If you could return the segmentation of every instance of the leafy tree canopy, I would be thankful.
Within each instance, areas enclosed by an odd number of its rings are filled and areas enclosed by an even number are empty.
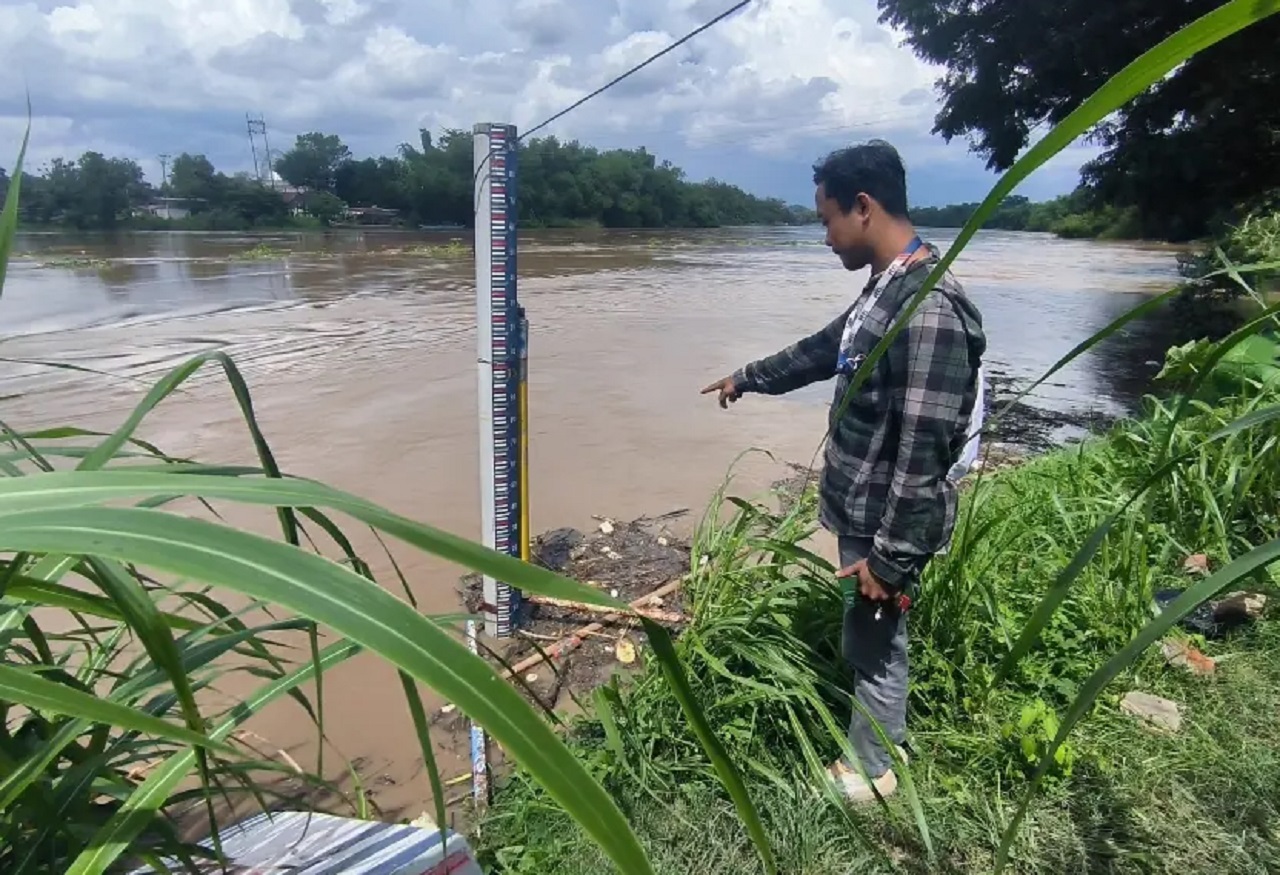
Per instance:
[[[993,170],[1007,170],[1041,125],[1057,123],[1130,61],[1182,27],[1218,7],[1221,0],[957,0],[878,0],[882,20],[905,31],[908,45],[922,58],[945,68],[937,87],[944,102],[933,129],[947,139],[965,136]],[[1195,56],[1092,133],[1105,152],[1082,170],[1087,190],[1099,204],[1136,208],[1144,233],[1179,240],[1201,235],[1236,208],[1280,186],[1280,30],[1280,15],[1259,22]]]

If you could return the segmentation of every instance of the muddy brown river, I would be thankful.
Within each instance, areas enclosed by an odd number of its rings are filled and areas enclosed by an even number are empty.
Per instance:
[[[136,234],[117,236],[20,235],[0,308],[0,406],[4,420],[21,429],[66,424],[106,430],[117,425],[151,382],[191,354],[213,348],[229,353],[246,373],[266,436],[286,471],[323,480],[472,539],[479,535],[473,270],[468,249],[444,234],[345,231],[326,234]],[[741,450],[762,447],[781,459],[808,463],[818,448],[830,387],[823,384],[781,399],[749,398],[725,414],[697,390],[750,358],[772,352],[831,320],[861,287],[865,274],[849,276],[821,244],[818,228],[651,232],[536,233],[521,241],[520,294],[531,321],[530,393],[532,528],[590,527],[593,514],[626,519],[690,507],[696,516]],[[1040,235],[983,232],[953,269],[985,315],[991,370],[1017,380],[1035,376],[1079,342],[1178,277],[1174,250],[1158,246],[1063,241]],[[334,670],[324,689],[328,738],[343,756],[359,762],[362,776],[387,816],[415,816],[430,796],[396,674],[367,654]],[[1032,400],[1044,408],[1124,413],[1146,389],[1170,332],[1159,319],[1136,325],[1067,368]],[[209,369],[161,406],[140,433],[169,452],[207,462],[253,462],[252,449],[224,379]],[[403,569],[426,610],[456,612],[457,568],[397,549]],[[291,703],[263,713],[252,729],[305,764],[314,749],[314,731]],[[751,495],[785,472],[760,454],[743,461],[736,490]],[[237,510],[230,520],[261,529],[270,519]],[[925,234],[945,249],[954,231]],[[46,367],[51,360],[102,373]]]

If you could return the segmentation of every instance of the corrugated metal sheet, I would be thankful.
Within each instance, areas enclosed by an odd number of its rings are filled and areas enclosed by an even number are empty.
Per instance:
[[[229,866],[225,871],[231,875],[419,875],[483,875],[464,837],[455,833],[407,825],[376,822],[305,812],[260,814],[224,830],[220,835]],[[203,871],[216,874],[223,871],[217,863],[208,863]],[[133,875],[152,875],[153,870],[142,868]]]

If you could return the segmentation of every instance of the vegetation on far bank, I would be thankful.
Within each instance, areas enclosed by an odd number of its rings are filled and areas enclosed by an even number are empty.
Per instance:
[[[1143,235],[1136,209],[1097,205],[1086,189],[1079,189],[1074,193],[1043,202],[1032,202],[1026,197],[1015,195],[1006,198],[984,224],[985,228],[1011,231],[1048,232],[1067,239],[1140,239]],[[980,204],[974,202],[935,207],[916,207],[911,210],[912,221],[923,227],[948,228],[962,228],[976,212]]]
[[[356,159],[337,136],[313,132],[298,136],[295,145],[274,163],[282,182],[271,186],[250,177],[220,173],[205,156],[184,153],[173,159],[166,182],[157,189],[146,182],[136,161],[88,152],[76,160],[59,159],[24,179],[21,218],[28,225],[60,225],[83,229],[126,227],[145,229],[236,230],[252,228],[319,227],[346,220],[348,207],[389,209],[380,220],[409,226],[474,224],[472,134],[449,129],[437,138],[424,129],[418,145],[402,144],[397,155]],[[604,150],[545,136],[521,143],[519,217],[522,227],[710,227],[730,225],[791,224],[811,220],[811,212],[776,199],[756,197],[731,184],[715,180],[691,182],[679,168],[641,148]],[[179,207],[191,214],[171,219],[147,213],[146,206],[159,196],[179,199]],[[0,170],[0,193],[7,185]]]

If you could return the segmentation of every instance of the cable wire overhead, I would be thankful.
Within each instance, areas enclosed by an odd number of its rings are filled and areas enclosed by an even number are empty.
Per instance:
[[[524,139],[551,124],[644,68],[712,27],[748,6],[753,0],[742,0],[712,19],[681,37],[671,44],[577,101],[521,134],[518,139]]]

